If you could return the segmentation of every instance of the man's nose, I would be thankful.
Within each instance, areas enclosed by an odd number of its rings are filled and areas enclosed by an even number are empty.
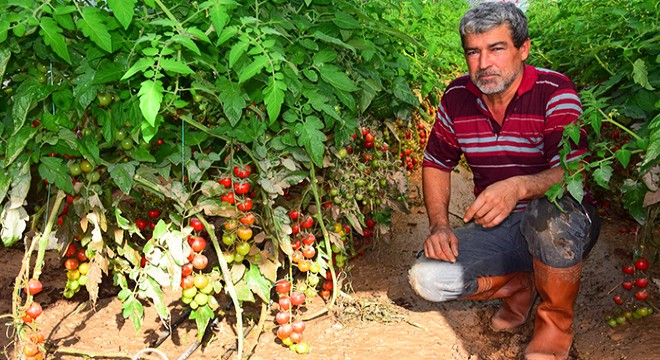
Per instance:
[[[491,60],[490,55],[486,52],[481,52],[479,56],[479,68],[482,69],[487,69],[491,64]]]

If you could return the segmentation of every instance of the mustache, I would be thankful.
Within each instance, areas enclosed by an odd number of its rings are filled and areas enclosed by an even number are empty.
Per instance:
[[[487,76],[494,75],[498,76],[502,75],[498,72],[493,70],[480,70],[476,72],[475,76],[478,78],[479,78],[483,76]]]

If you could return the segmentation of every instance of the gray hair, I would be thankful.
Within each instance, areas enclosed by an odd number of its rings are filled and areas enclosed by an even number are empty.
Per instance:
[[[528,38],[528,26],[527,19],[523,12],[515,4],[508,2],[483,2],[468,10],[460,21],[459,29],[462,43],[464,47],[466,34],[482,34],[505,23],[509,28],[514,46],[518,49]]]

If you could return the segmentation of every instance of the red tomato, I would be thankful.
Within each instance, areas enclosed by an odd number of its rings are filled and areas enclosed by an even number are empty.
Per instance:
[[[158,209],[152,209],[148,211],[148,217],[152,219],[156,219],[157,218],[161,215],[161,211]]]
[[[244,201],[237,204],[237,209],[244,212],[247,212],[251,210],[253,206],[253,202],[251,198],[246,198]]]
[[[278,304],[280,309],[283,310],[289,310],[291,307],[291,301],[289,297],[290,296],[281,296],[279,299]]]
[[[372,218],[367,218],[365,221],[366,226],[369,228],[374,228],[376,224],[376,221]]]
[[[323,290],[325,290],[329,291],[333,289],[333,285],[332,281],[325,281],[322,286]]]
[[[291,301],[291,303],[293,306],[297,306],[302,305],[305,301],[305,296],[303,293],[299,292],[293,292],[290,297]]]
[[[140,267],[143,268],[146,266],[147,262],[147,261],[146,257],[142,256],[140,262]]]
[[[79,261],[80,262],[84,262],[88,260],[85,249],[79,249],[77,253],[77,258]]]
[[[249,226],[253,225],[255,222],[255,218],[254,214],[251,213],[247,213],[247,214],[239,218],[239,222],[244,225]]]
[[[148,222],[140,218],[139,217],[136,221],[136,225],[139,230],[143,230],[148,226]]]
[[[313,219],[311,216],[307,216],[301,223],[300,226],[303,228],[308,229],[312,227],[313,225]]]
[[[365,143],[368,142],[369,142],[373,143],[375,139],[375,137],[371,134],[369,133],[364,136]]]
[[[304,237],[303,238],[302,242],[306,245],[310,245],[314,244],[314,243],[316,239],[314,235],[315,234],[311,234],[311,233]]]
[[[73,256],[77,253],[77,249],[75,245],[76,244],[71,243],[67,248],[67,249],[64,255],[65,257],[69,257]]]
[[[644,258],[639,258],[635,263],[634,265],[637,270],[643,271],[647,270],[649,266],[649,261]]]
[[[275,284],[275,288],[278,294],[286,294],[290,291],[291,287],[291,284],[289,280],[285,279],[279,279]]]
[[[622,284],[622,287],[627,290],[631,290],[633,288],[634,284],[632,282],[628,281],[624,281]]]
[[[189,223],[193,230],[198,232],[203,230],[204,228],[202,221],[197,218],[191,218]]]
[[[302,333],[293,331],[295,332],[292,332],[289,337],[293,343],[299,343],[302,341],[303,337]]]
[[[288,215],[290,219],[294,221],[298,219],[300,214],[300,211],[298,210],[291,210]]]
[[[635,285],[638,287],[643,288],[647,287],[647,286],[649,282],[647,278],[637,278],[639,279],[635,279]]]
[[[232,184],[232,180],[228,177],[225,177],[218,181],[218,182],[226,188],[228,189],[231,188]]]
[[[645,301],[648,297],[648,292],[645,288],[644,290],[637,291],[634,295],[637,300],[641,301]],[[293,301],[292,302],[293,304]]]
[[[633,274],[635,269],[634,266],[630,265],[624,265],[622,269],[622,271],[626,274],[632,275]]]
[[[233,192],[229,192],[221,196],[221,200],[230,204],[234,204],[235,202],[235,197]]]
[[[251,173],[251,169],[251,168],[249,164],[242,168],[238,166],[234,166],[233,171],[235,176],[240,177],[238,178],[244,179],[248,177]]]
[[[193,266],[192,263],[188,262],[182,266],[182,276],[184,277],[192,274],[193,270]]]
[[[300,249],[302,245],[300,239],[296,239],[291,245],[292,245],[292,248],[294,251]]]
[[[291,324],[286,323],[280,326],[277,331],[277,335],[280,340],[283,340],[289,337],[292,333],[293,332]]]
[[[294,234],[294,235],[299,233],[300,232],[300,228],[298,224],[292,226],[292,234]]]
[[[242,195],[247,194],[250,190],[250,184],[247,182],[240,182],[238,183],[234,183],[234,192],[238,195]]]
[[[294,332],[298,333],[302,333],[303,332],[305,328],[305,324],[303,320],[297,320],[292,323],[292,327]]]
[[[180,285],[182,289],[188,289],[194,286],[194,278],[192,275],[189,275],[182,277]]]
[[[623,300],[620,295],[616,294],[613,298],[614,302],[618,305],[622,305],[623,304]]]

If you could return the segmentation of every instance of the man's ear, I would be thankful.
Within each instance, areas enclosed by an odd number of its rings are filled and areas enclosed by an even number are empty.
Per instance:
[[[530,51],[531,43],[530,39],[528,38],[527,38],[520,47],[522,61],[525,62],[528,57]]]

